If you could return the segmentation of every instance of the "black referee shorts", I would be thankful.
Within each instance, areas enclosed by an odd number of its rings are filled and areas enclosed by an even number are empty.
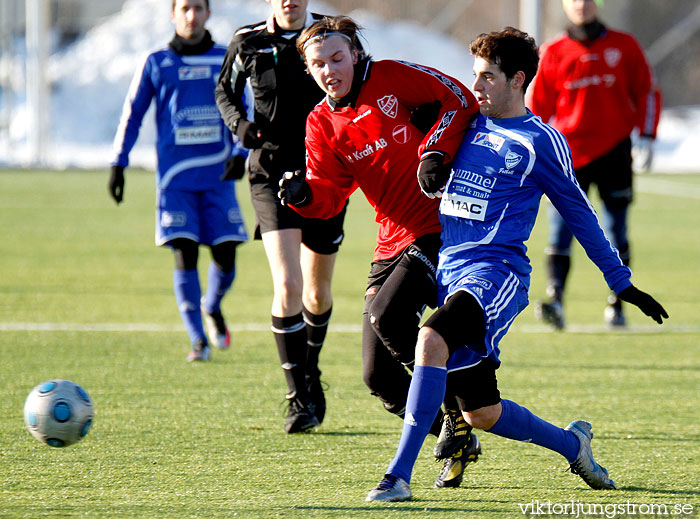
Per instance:
[[[311,250],[319,254],[329,255],[337,253],[344,237],[343,225],[347,207],[347,203],[340,213],[329,219],[320,219],[303,217],[289,207],[282,205],[277,195],[278,187],[268,183],[255,183],[250,185],[252,203],[256,216],[256,227],[254,235],[255,239],[261,239],[261,235],[266,232],[287,229],[302,229],[302,243]]]

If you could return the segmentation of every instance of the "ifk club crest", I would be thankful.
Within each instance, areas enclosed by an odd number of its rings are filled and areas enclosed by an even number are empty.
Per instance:
[[[383,113],[392,118],[396,118],[397,114],[398,105],[398,101],[395,95],[389,94],[377,100],[378,107],[380,108]]]
[[[505,164],[508,169],[512,169],[522,160],[522,156],[509,150],[506,154],[505,159]]]

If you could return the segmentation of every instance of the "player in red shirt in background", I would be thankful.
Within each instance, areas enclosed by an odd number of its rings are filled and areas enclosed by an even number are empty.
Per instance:
[[[564,134],[571,148],[575,174],[582,189],[587,193],[591,184],[596,184],[604,206],[603,223],[607,236],[618,250],[624,263],[629,266],[630,254],[627,228],[628,208],[633,198],[633,182],[631,133],[638,132],[639,147],[643,149],[641,169],[649,169],[652,157],[651,146],[656,133],[661,107],[661,95],[640,45],[630,34],[610,29],[597,19],[599,0],[563,0],[564,11],[571,23],[564,34],[542,46],[540,66],[529,92],[531,110]],[[549,245],[546,251],[548,275],[547,295],[552,299],[536,303],[535,311],[538,316],[558,329],[564,328],[563,294],[570,267],[570,247],[573,235],[554,208],[549,207],[550,230]],[[617,327],[626,326],[620,300],[611,294],[604,315],[608,325]]]
[[[280,183],[280,198],[304,217],[330,218],[341,211],[350,195],[359,187],[375,210],[379,229],[365,297],[362,344],[364,381],[388,411],[403,417],[411,378],[406,368],[412,369],[419,322],[426,306],[435,307],[437,302],[435,275],[440,244],[439,193],[450,174],[450,164],[478,107],[472,94],[462,84],[434,69],[416,64],[391,60],[374,61],[358,51],[358,26],[350,17],[327,17],[309,26],[298,38],[297,47],[304,58],[308,71],[327,95],[308,116],[306,128],[307,170],[287,173]],[[465,466],[479,456],[480,444],[463,421],[461,448],[446,460],[435,486],[459,486]],[[417,113],[429,113],[432,106],[436,110],[426,129],[412,117]],[[435,434],[441,429],[438,415],[431,431]],[[416,171],[421,171],[426,179],[419,187]],[[447,414],[446,427],[457,427]]]

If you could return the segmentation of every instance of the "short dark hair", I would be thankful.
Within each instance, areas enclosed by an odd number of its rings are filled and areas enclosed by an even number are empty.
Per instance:
[[[522,91],[525,91],[537,72],[539,60],[539,51],[534,39],[526,33],[509,26],[499,31],[480,34],[470,45],[470,51],[473,56],[482,58],[499,66],[509,80],[520,70],[525,74],[525,80]]]
[[[349,16],[325,16],[305,28],[297,39],[296,48],[306,62],[304,52],[305,48],[309,41],[316,38],[325,39],[325,34],[339,33],[347,37],[351,48],[363,54],[363,48],[359,40],[359,34],[362,27]]]
[[[171,11],[174,11],[177,0],[172,0],[171,7]],[[207,10],[210,10],[209,0],[204,0],[206,5]]]

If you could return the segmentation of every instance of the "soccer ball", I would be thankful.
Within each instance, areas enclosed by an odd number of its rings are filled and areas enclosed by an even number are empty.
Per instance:
[[[38,385],[29,394],[25,402],[24,411],[25,423],[31,434],[40,441],[54,447],[65,447],[80,441],[88,432],[92,423],[93,415],[93,405],[89,396],[83,388],[68,380],[54,379]]]

